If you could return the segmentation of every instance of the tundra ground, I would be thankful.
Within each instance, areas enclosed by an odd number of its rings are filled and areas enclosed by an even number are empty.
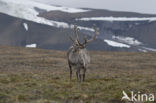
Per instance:
[[[122,93],[123,90],[128,93],[131,91],[145,93],[154,93],[156,97],[156,53],[152,53],[118,52],[107,52],[93,51],[89,52],[91,56],[91,63],[88,68],[87,71],[86,81],[82,83],[78,83],[76,80],[75,71],[74,73],[72,82],[69,81],[69,70],[66,58],[66,52],[64,51],[47,50],[37,49],[31,49],[19,47],[12,47],[0,46],[0,103],[124,103],[124,101],[121,101]]]

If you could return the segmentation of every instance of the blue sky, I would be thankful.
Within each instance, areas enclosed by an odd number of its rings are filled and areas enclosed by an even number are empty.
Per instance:
[[[76,7],[93,8],[106,9],[120,11],[130,11],[144,13],[149,13],[156,14],[156,0],[35,0],[33,1],[38,1],[50,4],[61,5],[71,7]]]

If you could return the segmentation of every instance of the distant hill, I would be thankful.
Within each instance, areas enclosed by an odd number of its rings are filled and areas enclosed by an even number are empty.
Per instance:
[[[156,15],[144,14],[129,12],[123,12],[113,11],[98,9],[92,9],[84,8],[80,9],[74,8],[70,8],[59,6],[55,6],[29,1],[28,3],[24,4],[15,1],[11,2],[8,0],[4,1],[2,0],[0,6],[0,44],[2,45],[25,46],[31,44],[36,44],[38,48],[51,49],[63,50],[67,50],[72,43],[69,39],[69,35],[73,35],[73,25],[76,24],[80,28],[79,32],[81,39],[86,35],[89,39],[93,34],[93,30],[92,28],[93,24],[96,24],[99,30],[99,34],[96,40],[91,43],[87,46],[88,49],[97,50],[120,51],[142,51],[140,52],[156,51],[156,39],[155,35],[156,31]]]

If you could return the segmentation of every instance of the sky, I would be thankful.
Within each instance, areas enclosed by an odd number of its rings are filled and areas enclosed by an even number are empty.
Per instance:
[[[50,4],[59,5],[70,7],[87,8],[92,8],[105,9],[119,11],[129,11],[142,13],[155,14],[156,14],[156,0],[33,0],[36,1],[42,2]]]

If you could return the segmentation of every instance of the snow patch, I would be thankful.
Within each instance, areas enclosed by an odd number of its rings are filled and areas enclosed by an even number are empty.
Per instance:
[[[105,38],[104,42],[105,42],[109,45],[115,47],[120,47],[123,48],[121,47],[130,48],[130,46],[122,43],[117,42],[110,40],[106,40]]]
[[[145,49],[151,51],[156,52],[156,49],[146,47],[142,47]]]
[[[23,25],[26,31],[28,31],[29,27],[28,29],[28,24],[27,23],[23,23]]]
[[[135,45],[135,46],[139,45],[143,44],[142,43],[135,39],[131,37],[127,37],[119,36],[112,36],[113,39],[116,39],[120,41],[121,42],[127,43],[127,44],[131,45]]]
[[[147,52],[147,50],[141,49],[137,49],[142,52]]]
[[[94,32],[94,29],[86,27],[79,26],[77,27],[81,30],[85,30]],[[74,25],[72,25],[72,28],[74,28]]]
[[[156,17],[141,17],[143,18],[135,17],[92,17],[88,18],[80,18],[75,20],[88,21],[112,21],[110,22],[115,21],[156,21]]]
[[[37,46],[37,44],[29,44],[24,47],[31,48],[36,48]]]

